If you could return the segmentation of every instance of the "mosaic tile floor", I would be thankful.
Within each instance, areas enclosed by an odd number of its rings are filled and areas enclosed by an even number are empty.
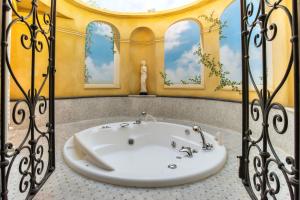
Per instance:
[[[224,142],[228,152],[228,159],[225,168],[214,176],[208,178],[196,183],[173,187],[149,189],[143,188],[130,188],[122,187],[96,182],[83,177],[71,170],[65,163],[63,159],[62,151],[65,141],[75,133],[81,130],[101,124],[116,121],[121,121],[130,120],[127,118],[101,119],[58,125],[56,130],[57,146],[57,169],[39,193],[34,199],[37,200],[245,200],[249,199],[238,177],[238,162],[236,157],[240,154],[240,136],[234,132],[226,130],[221,131],[225,133],[224,138]],[[10,199],[17,200],[24,198],[15,191],[11,191],[10,195]],[[203,128],[213,134],[221,130],[203,125]],[[193,124],[193,122],[180,121],[181,124]],[[166,122],[171,120],[162,120]],[[15,136],[18,134],[16,130]],[[179,122],[172,120],[172,122]]]

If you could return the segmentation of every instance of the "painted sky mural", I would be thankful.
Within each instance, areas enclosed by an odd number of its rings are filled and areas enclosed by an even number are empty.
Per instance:
[[[227,24],[223,31],[225,37],[221,39],[220,44],[221,44],[220,49],[220,62],[223,64],[224,70],[230,72],[228,76],[231,80],[239,82],[242,80],[241,46],[241,37],[240,32],[241,34],[240,23],[240,11],[239,13],[240,5],[240,1],[236,0],[227,8],[226,8],[221,17],[221,20]],[[261,62],[261,48],[254,47],[254,36],[260,31],[258,25],[254,30],[252,34],[250,48],[249,47],[250,53],[250,60],[249,60],[253,76],[257,84],[261,84],[262,71]],[[258,8],[258,0],[250,0],[254,5],[254,14]],[[254,17],[250,17],[249,21],[253,21]]]
[[[201,76],[201,67],[199,63],[199,57],[193,53],[197,50],[200,43],[200,27],[198,23],[192,20],[185,20],[176,23],[171,26],[167,31],[165,35],[165,71],[168,80],[175,84],[179,84],[186,83],[184,84],[198,83]]]
[[[201,84],[201,66],[198,61],[199,59],[195,52],[198,48],[200,43],[201,33],[199,24],[193,20],[184,20],[171,25],[165,34],[165,70],[162,75],[167,75],[167,80],[173,84]],[[86,47],[86,57],[85,61],[86,69],[86,73],[85,80],[86,84],[114,84],[115,65],[114,58],[119,52],[115,50],[118,45],[114,44],[114,29],[108,24],[101,22],[92,22],[87,26]],[[224,70],[229,72],[228,78],[237,82],[241,82],[241,71],[242,67],[241,60],[240,15],[239,8],[239,1],[236,0],[226,8],[220,19],[228,25],[222,30],[225,37],[220,40],[220,62],[223,64]],[[262,76],[261,57],[261,48],[254,47],[254,37],[259,31],[259,27],[256,27],[252,35],[250,50],[250,62],[251,68],[255,81],[260,85]],[[253,2],[256,11],[258,8],[258,0],[248,0]],[[140,8],[145,8],[150,5],[140,2]],[[269,64],[271,59],[268,59]],[[250,21],[254,19],[251,17]]]
[[[113,28],[109,25],[105,23],[101,22],[92,22],[87,26],[86,45],[86,56],[85,61],[86,69],[85,84],[114,84],[114,76],[115,68],[114,57],[116,52],[114,42],[114,32]]]

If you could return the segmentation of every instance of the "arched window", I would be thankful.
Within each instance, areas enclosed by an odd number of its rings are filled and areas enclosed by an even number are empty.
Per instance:
[[[223,34],[220,41],[220,61],[223,65],[223,70],[229,72],[227,78],[233,81],[240,82],[242,81],[242,64],[241,37],[240,12],[236,12],[240,10],[240,1],[235,0],[226,8],[221,17],[221,21],[227,25],[223,29]],[[254,36],[260,33],[260,28],[258,24],[253,30],[250,40],[249,53],[250,56],[249,61],[251,72],[255,81],[258,86],[262,84],[262,51],[261,47],[256,47],[254,43]],[[271,66],[272,58],[272,51],[271,44],[267,43],[268,56],[266,57],[268,58],[267,62],[269,67],[268,70],[268,79],[269,85],[272,85],[272,70]],[[247,0],[247,4],[248,3],[252,2],[255,10],[253,16],[249,17],[249,22],[253,21],[255,17],[255,14],[259,8],[259,0]],[[252,85],[251,80],[249,85]]]
[[[199,57],[194,53],[198,50],[200,43],[200,26],[196,21],[192,20],[185,20],[176,23],[170,26],[165,35],[165,71],[161,74],[164,79],[165,85],[169,86],[180,85],[200,85],[203,74],[201,70],[201,66],[199,63]]]
[[[119,34],[116,28],[109,24],[102,22],[97,21],[89,23],[87,27],[85,51],[86,51],[85,58],[85,83],[87,88],[92,87],[114,87],[118,86],[119,79],[118,75],[119,63],[119,57],[120,51],[119,46]]]

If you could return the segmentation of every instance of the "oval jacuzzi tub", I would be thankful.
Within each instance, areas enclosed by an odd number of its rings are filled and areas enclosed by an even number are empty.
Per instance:
[[[187,126],[161,122],[142,122],[140,125],[133,122],[123,122],[103,125],[85,130],[76,134],[67,141],[64,147],[64,157],[66,162],[72,169],[86,177],[103,182],[119,185],[141,187],[156,187],[171,186],[194,182],[203,179],[216,173],[223,168],[226,161],[226,151],[225,147],[219,144],[212,135],[204,132],[206,142],[212,144],[213,148],[208,151],[202,149],[202,141],[200,135]]]

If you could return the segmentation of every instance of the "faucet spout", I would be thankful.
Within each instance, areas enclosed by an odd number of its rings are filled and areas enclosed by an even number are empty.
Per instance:
[[[212,144],[206,142],[206,140],[203,132],[200,126],[193,126],[193,131],[200,134],[202,141],[202,145],[203,143],[202,148],[204,150],[212,150],[213,146]]]
[[[181,152],[185,152],[187,155],[187,157],[193,157],[193,152],[191,148],[189,147],[183,147],[178,151]]]
[[[142,112],[139,116],[137,120],[136,119],[135,124],[141,124],[142,123],[142,119],[143,120],[146,118],[147,114],[146,112]]]

